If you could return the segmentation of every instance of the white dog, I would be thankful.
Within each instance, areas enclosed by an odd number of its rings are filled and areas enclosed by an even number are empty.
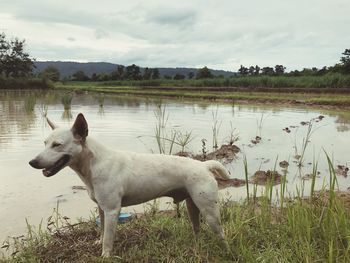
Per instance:
[[[108,149],[92,138],[88,137],[88,125],[83,115],[79,113],[71,129],[57,128],[48,118],[47,120],[53,131],[45,141],[45,150],[28,163],[33,167],[42,170],[45,177],[49,177],[55,174],[65,167],[68,166],[74,170],[85,184],[91,199],[97,203],[101,220],[101,228],[102,256],[107,257],[112,253],[117,220],[121,207],[139,204],[163,196],[173,197],[175,202],[186,200],[188,212],[195,234],[199,233],[199,214],[201,214],[214,232],[218,234],[226,246],[228,246],[224,238],[224,233],[220,224],[220,215],[218,201],[218,189],[221,182],[229,179],[229,175],[223,165],[216,161],[210,161],[202,162],[184,157],[155,154],[142,154],[120,151],[115,151]]]

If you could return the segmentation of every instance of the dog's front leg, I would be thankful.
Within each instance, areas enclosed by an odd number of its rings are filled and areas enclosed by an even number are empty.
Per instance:
[[[105,221],[104,213],[100,206],[98,204],[98,209],[100,220],[100,239],[95,243],[99,244],[103,244],[104,229],[104,225]]]
[[[103,237],[102,256],[105,257],[110,257],[112,253],[113,249],[113,245],[115,236],[116,225],[120,211],[121,207],[119,204],[119,206],[112,210],[106,209],[104,211],[104,230]]]

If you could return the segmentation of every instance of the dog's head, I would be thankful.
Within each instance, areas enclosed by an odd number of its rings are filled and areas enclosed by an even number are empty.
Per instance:
[[[88,126],[83,114],[80,113],[77,117],[72,128],[68,129],[59,128],[53,123],[48,119],[47,119],[49,126],[54,130],[45,141],[45,149],[38,155],[32,160],[28,163],[34,168],[39,169],[43,169],[43,176],[49,177],[55,174],[65,167],[73,163],[82,151],[88,134]]]

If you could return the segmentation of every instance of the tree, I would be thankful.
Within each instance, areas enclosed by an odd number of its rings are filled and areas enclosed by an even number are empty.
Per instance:
[[[159,79],[160,78],[160,74],[158,68],[153,68],[152,71],[152,79]]]
[[[213,78],[213,75],[209,69],[206,66],[200,69],[198,69],[196,77],[197,79],[206,78]]]
[[[80,70],[76,72],[72,75],[72,80],[75,81],[85,81],[89,80],[89,77],[84,73],[85,72]]]
[[[254,66],[250,66],[248,70],[249,75],[254,75],[255,71],[255,67]]]
[[[99,81],[98,75],[95,73],[93,73],[91,77],[91,80],[94,81]]]
[[[30,58],[29,54],[24,51],[25,40],[13,39],[15,40],[7,40],[5,33],[0,33],[0,74],[9,77],[24,77],[29,76],[32,72],[34,65],[33,59]]]
[[[275,72],[273,68],[271,67],[263,67],[261,70],[263,75],[274,75]]]
[[[247,68],[242,65],[241,65],[238,71],[240,74],[240,75],[244,76],[248,75],[249,71],[248,68]]]
[[[343,72],[347,74],[350,74],[350,49],[344,49],[346,50],[342,53],[343,57],[341,57],[340,62],[341,60],[341,64],[343,68]]]
[[[141,78],[141,74],[140,67],[134,64],[130,65],[125,68],[125,78],[129,80],[140,80]]]
[[[150,69],[147,67],[144,69],[143,76],[142,78],[145,80],[150,80],[152,76],[152,69]]]
[[[276,75],[283,75],[285,71],[286,67],[285,67],[282,65],[276,65],[275,67],[275,71]]]
[[[254,69],[254,75],[259,75],[260,73],[261,68],[257,65],[256,65]]]
[[[193,78],[195,74],[193,72],[189,72],[188,75],[188,79],[192,79]]]
[[[322,67],[322,68],[318,70],[316,74],[319,75],[325,75],[326,74],[328,70],[326,66]]]
[[[122,80],[124,79],[125,71],[125,67],[123,65],[119,65],[118,64],[117,69],[116,73],[117,77],[118,80]]]
[[[45,68],[40,74],[42,78],[48,79],[52,81],[56,82],[60,80],[60,73],[58,69],[56,67],[52,66],[49,66]]]
[[[185,75],[177,73],[178,74],[174,74],[176,75],[172,78],[175,80],[180,80],[185,79]]]

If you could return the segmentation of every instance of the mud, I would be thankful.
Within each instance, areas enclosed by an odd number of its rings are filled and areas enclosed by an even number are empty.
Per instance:
[[[280,184],[281,182],[282,175],[280,174],[276,171],[266,170],[268,171],[259,170],[255,172],[255,173],[251,178],[250,182],[254,184],[262,185],[266,185],[267,183],[271,183],[274,185]]]
[[[261,142],[262,138],[260,136],[256,136],[255,139],[252,139],[251,142],[252,143],[255,145]]]
[[[342,176],[347,177],[348,175],[349,168],[345,165],[337,165],[337,169],[335,170],[336,174]]]
[[[289,165],[289,163],[285,160],[280,162],[279,161],[279,166],[284,169],[286,169]]]
[[[235,145],[228,144],[224,144],[218,149],[212,152],[206,154],[206,153],[199,154],[195,155],[195,154],[188,152],[179,152],[174,155],[176,155],[180,156],[187,157],[201,161],[214,160],[219,160],[228,163],[232,162],[236,157],[237,153],[241,152],[240,151],[240,148]]]

